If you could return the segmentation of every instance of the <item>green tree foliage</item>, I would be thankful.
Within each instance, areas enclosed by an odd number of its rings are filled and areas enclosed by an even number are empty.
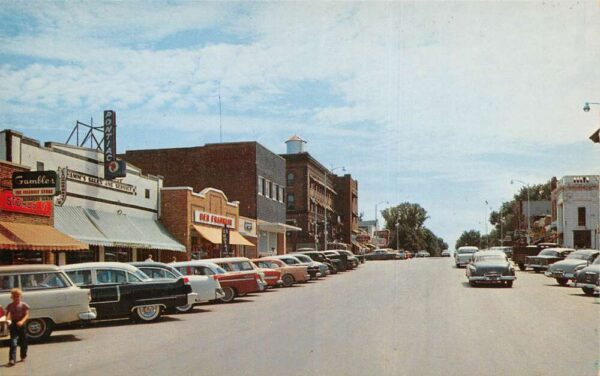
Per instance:
[[[443,249],[447,249],[447,244],[430,230],[423,225],[428,218],[427,211],[418,204],[414,203],[405,202],[396,206],[385,209],[381,213],[384,218],[386,223],[386,227],[391,233],[390,247],[415,251],[422,250],[426,250],[433,255],[439,255]],[[400,241],[398,246],[397,234]],[[398,222],[398,228],[395,227]]]
[[[481,247],[481,235],[479,231],[473,230],[464,231],[458,239],[455,245],[455,250],[462,246],[474,246]]]

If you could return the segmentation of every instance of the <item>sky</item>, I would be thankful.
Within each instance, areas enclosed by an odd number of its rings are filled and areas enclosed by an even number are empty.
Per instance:
[[[585,102],[600,102],[600,3],[595,1],[543,2],[176,2],[16,2],[0,0],[0,129],[11,128],[41,141],[65,142],[76,121],[100,123],[103,109],[111,109],[117,112],[119,153],[129,149],[180,147],[219,142],[256,141],[278,154],[285,153],[285,141],[295,133],[307,141],[306,149],[327,168],[342,167],[359,182],[359,211],[365,219],[374,219],[376,203],[379,210],[407,201],[421,204],[431,216],[425,224],[452,247],[462,231],[473,229],[485,232],[486,213],[510,199],[520,187],[509,182],[514,178],[530,184],[542,183],[554,176],[599,173],[600,147],[587,139],[600,125],[600,105],[585,113],[582,109]]]

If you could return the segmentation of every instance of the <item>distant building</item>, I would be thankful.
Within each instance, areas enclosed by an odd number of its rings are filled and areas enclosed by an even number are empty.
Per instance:
[[[600,248],[600,237],[598,233],[599,217],[600,213],[599,198],[599,188],[600,176],[594,175],[584,175],[582,176],[566,176],[560,179],[556,182],[556,186],[552,193],[553,220],[556,225],[558,238],[558,242],[566,247],[583,248]]]
[[[310,155],[305,149],[306,142],[296,135],[287,140],[287,153],[282,155],[286,162],[286,186],[287,224],[299,227],[302,231],[290,233],[287,239],[287,247],[292,250],[305,247],[323,249],[326,235],[328,244],[337,242],[352,245],[355,237],[358,233],[358,183],[348,174],[341,176],[335,174]]]

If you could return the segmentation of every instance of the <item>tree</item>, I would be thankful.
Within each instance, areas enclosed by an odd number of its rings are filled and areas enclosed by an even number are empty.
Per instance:
[[[429,229],[424,226],[425,221],[429,218],[425,209],[418,204],[414,203],[405,202],[396,206],[385,209],[381,213],[385,220],[387,229],[390,230],[391,237],[390,242],[390,247],[416,251],[426,249],[433,255],[438,255],[442,249],[446,249],[447,245],[442,239],[438,237]],[[395,227],[398,222],[398,228]]]
[[[479,231],[473,230],[464,231],[461,235],[456,242],[455,249],[457,249],[462,246],[473,246],[480,247],[481,239],[481,235]]]

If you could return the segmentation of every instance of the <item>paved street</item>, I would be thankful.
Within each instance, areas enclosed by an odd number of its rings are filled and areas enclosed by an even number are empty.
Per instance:
[[[171,316],[153,324],[130,325],[128,321],[97,324],[92,328],[56,331],[50,342],[31,346],[27,363],[19,363],[13,368],[0,368],[0,375],[108,375],[127,374],[168,375],[369,375],[598,375],[599,355],[600,304],[598,299],[584,296],[580,289],[558,287],[542,275],[520,272],[513,288],[470,288],[466,282],[463,269],[456,269],[450,258],[401,261],[369,262],[358,270],[329,277],[322,281],[246,297],[233,304],[202,305],[192,314]],[[0,360],[8,359],[6,346],[0,348]]]

